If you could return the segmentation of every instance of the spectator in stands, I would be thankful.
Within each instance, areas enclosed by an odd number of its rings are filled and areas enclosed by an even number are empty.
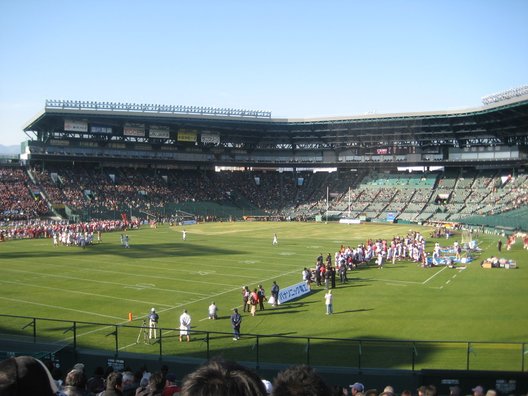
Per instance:
[[[104,392],[104,396],[123,396],[122,390],[123,386],[122,383],[123,377],[121,373],[116,371],[112,371],[108,376],[106,380],[106,387]]]
[[[149,391],[148,395],[151,396],[161,396],[165,385],[162,374],[158,372],[159,373],[154,373],[150,376],[148,385]]]
[[[266,395],[270,395],[272,394],[272,390],[273,388],[272,384],[269,380],[263,379],[262,378],[262,382],[264,385],[266,393]]]
[[[180,395],[183,396],[193,396],[197,395],[206,396],[266,396],[266,390],[259,376],[247,368],[237,363],[217,358],[209,361],[184,378]]]
[[[0,395],[19,396],[37,395],[42,396],[53,396],[57,394],[58,388],[49,371],[43,363],[39,360],[29,356],[19,356],[10,358],[0,362]]]
[[[123,396],[135,396],[136,390],[139,384],[135,382],[135,377],[133,372],[127,370],[122,373],[122,388]]]
[[[91,394],[86,388],[87,381],[83,371],[78,369],[73,369],[67,374],[62,391],[65,395],[70,396],[90,396]]]
[[[394,390],[394,388],[392,386],[388,385],[387,387],[386,385],[383,391],[380,395],[381,396],[396,396]]]
[[[356,396],[359,393],[363,393],[364,391],[364,385],[361,383],[357,382],[351,385],[350,386],[351,394],[352,396]]]
[[[279,372],[274,381],[272,395],[275,396],[331,396],[332,392],[330,388],[312,367],[305,365],[296,365]]]
[[[168,373],[165,378],[165,386],[162,393],[162,396],[173,396],[174,394],[178,394],[181,390],[181,388],[177,385],[176,380],[177,382],[177,378],[176,374],[172,373]]]
[[[105,388],[104,374],[104,370],[103,367],[99,366],[95,369],[93,376],[88,379],[87,384],[87,390],[95,394],[102,392]]]
[[[459,386],[457,385],[453,385],[455,386],[450,386],[449,389],[450,391],[449,396],[461,396],[461,390]]]
[[[424,396],[437,396],[437,388],[433,385],[429,385],[425,387],[425,391]],[[483,396],[482,394],[481,396]]]
[[[480,385],[479,385],[472,389],[472,392],[473,396],[484,396],[484,388]]]

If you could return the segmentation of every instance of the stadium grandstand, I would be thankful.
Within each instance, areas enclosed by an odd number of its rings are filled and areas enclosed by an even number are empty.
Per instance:
[[[123,213],[144,218],[191,216],[203,219],[231,218],[314,219],[356,219],[364,221],[427,222],[458,222],[484,226],[526,229],[528,221],[528,95],[526,87],[482,98],[482,107],[461,110],[326,118],[294,119],[273,118],[270,112],[220,108],[58,100],[47,100],[44,109],[23,128],[28,140],[22,143],[20,156],[10,161],[4,158],[0,173],[1,200],[0,207],[2,220],[47,217],[75,220],[120,218]]]

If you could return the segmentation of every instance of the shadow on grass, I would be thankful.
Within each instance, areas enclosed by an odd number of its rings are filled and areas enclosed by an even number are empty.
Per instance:
[[[372,311],[375,309],[371,308],[363,308],[361,309],[351,310],[339,311],[335,311],[333,314],[335,315],[351,313],[363,312]]]
[[[101,244],[90,246],[84,249],[75,246],[69,247],[60,247],[52,250],[46,251],[46,257],[60,257],[62,258],[70,256],[75,257],[82,254],[83,255],[96,257],[100,255],[118,256],[133,259],[167,257],[178,258],[190,256],[206,256],[223,255],[246,254],[251,253],[243,250],[239,250],[222,248],[209,245],[198,245],[190,243],[180,244],[164,243],[158,244],[131,244],[130,249],[122,248],[113,244]],[[5,252],[1,255],[5,259],[41,258],[43,254],[41,250],[26,251]]]
[[[481,345],[473,341],[473,347],[479,352],[468,355],[466,341],[416,341],[393,338],[377,338],[366,334],[353,338],[341,338],[296,336],[294,332],[288,331],[271,334],[258,334],[244,333],[244,325],[240,340],[233,340],[231,331],[219,332],[191,331],[191,342],[179,342],[179,329],[174,328],[160,329],[160,339],[147,342],[136,342],[137,333],[142,327],[131,326],[128,336],[121,331],[108,331],[112,325],[92,323],[101,330],[80,336],[87,339],[82,349],[92,348],[104,359],[116,344],[115,356],[119,355],[122,350],[128,353],[136,353],[144,359],[147,355],[158,360],[160,354],[166,357],[180,357],[203,359],[217,355],[237,361],[250,361],[258,363],[291,364],[307,363],[316,366],[344,367],[351,368],[396,368],[400,369],[435,368],[466,369],[466,367],[485,369],[489,367],[504,367],[510,369],[519,367],[518,345],[499,343],[494,344],[491,350],[489,342]],[[71,326],[71,322],[64,321],[63,326],[57,323],[49,327],[43,326],[45,319],[38,319],[36,341],[32,338],[33,328],[21,325],[27,324],[27,317],[21,317],[14,323],[12,317],[0,325],[0,348],[14,352],[43,351],[47,353],[61,349],[66,345],[73,346],[73,341],[69,333],[66,338],[63,332]],[[372,309],[359,309],[339,312],[335,314],[348,314]],[[291,311],[278,309],[272,313],[290,313]],[[497,357],[501,358],[501,366],[497,366]],[[92,326],[85,322],[83,326]]]

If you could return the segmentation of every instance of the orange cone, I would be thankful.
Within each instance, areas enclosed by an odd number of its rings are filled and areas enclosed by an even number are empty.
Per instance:
[[[133,317],[132,312],[129,312],[128,315],[128,321],[132,321],[133,319]]]

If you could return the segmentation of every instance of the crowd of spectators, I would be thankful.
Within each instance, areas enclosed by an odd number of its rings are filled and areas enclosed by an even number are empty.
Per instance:
[[[0,213],[3,219],[31,219],[49,215],[52,209],[67,206],[75,214],[83,214],[85,218],[108,218],[110,213],[137,212],[161,214],[169,204],[206,201],[221,202],[226,201],[245,209],[260,209],[271,215],[279,215],[290,218],[323,214],[328,210],[339,214],[348,212],[353,217],[366,213],[373,218],[384,217],[386,212],[394,212],[397,217],[425,220],[453,220],[472,214],[489,215],[518,208],[528,203],[527,175],[505,178],[498,173],[492,174],[488,172],[458,175],[452,171],[439,176],[436,188],[429,183],[423,188],[382,185],[372,176],[347,172],[328,173],[257,171],[232,171],[216,172],[209,170],[161,169],[123,167],[119,168],[60,164],[42,168],[0,167]],[[441,195],[449,197],[439,203],[434,199]]]
[[[0,219],[5,219],[7,218],[16,220],[21,219],[31,219],[43,216],[48,213],[48,205],[40,194],[40,189],[31,182],[24,168],[18,167],[0,167]]]
[[[93,372],[86,372],[84,363],[78,363],[64,372],[50,361],[42,361],[29,356],[10,357],[0,363],[0,394],[14,396],[40,395],[45,396],[207,396],[392,396],[436,396],[440,393],[434,384],[422,385],[413,391],[409,388],[398,391],[391,385],[383,386],[383,389],[369,388],[360,382],[348,381],[351,385],[329,384],[315,368],[307,365],[294,365],[281,370],[271,379],[262,378],[259,374],[244,365],[217,357],[213,358],[181,378],[169,370],[168,365],[162,365],[158,371],[151,372],[144,366],[136,370],[128,366],[120,368],[97,366]],[[482,385],[477,385],[465,391],[457,384],[451,384],[449,388],[449,396],[469,395],[476,396],[497,396],[497,390],[489,389],[486,393]]]

